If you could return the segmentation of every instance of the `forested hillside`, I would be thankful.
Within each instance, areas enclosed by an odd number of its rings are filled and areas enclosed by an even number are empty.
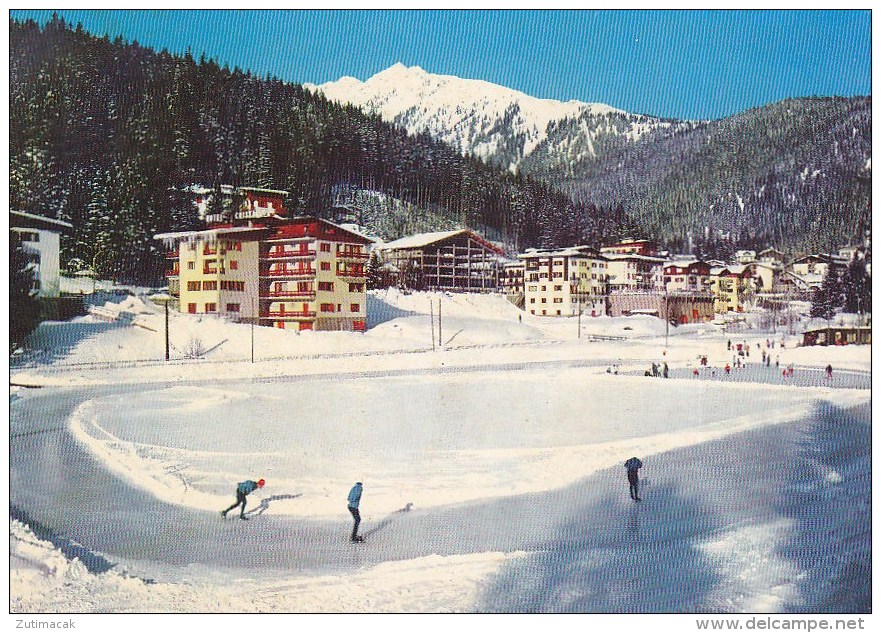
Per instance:
[[[137,283],[154,283],[162,278],[161,246],[151,238],[155,233],[189,229],[199,224],[183,188],[192,183],[263,186],[290,191],[288,206],[296,212],[322,216],[330,209],[332,188],[345,184],[388,194],[425,210],[424,226],[416,217],[406,227],[435,228],[436,223],[471,227],[502,239],[513,248],[604,240],[615,236],[622,212],[612,219],[589,203],[576,205],[549,185],[487,166],[423,135],[413,136],[353,107],[340,106],[297,85],[217,66],[213,61],[149,50],[133,43],[96,37],[56,19],[42,28],[32,22],[10,24],[10,206],[73,223],[74,231],[62,241],[62,267],[93,267],[99,275]]]
[[[791,99],[748,111],[722,120],[655,128],[633,143],[619,132],[594,138],[591,152],[586,151],[577,121],[567,121],[549,131],[548,139],[524,161],[523,172],[554,183],[575,198],[606,206],[623,206],[646,232],[673,248],[689,248],[715,253],[739,247],[760,249],[772,244],[791,253],[827,250],[862,242],[871,219],[871,97]],[[616,130],[619,116],[611,112],[606,129]]]

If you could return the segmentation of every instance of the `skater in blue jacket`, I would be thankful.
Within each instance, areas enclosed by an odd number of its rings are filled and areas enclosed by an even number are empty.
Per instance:
[[[228,512],[241,504],[241,512],[240,517],[243,521],[248,519],[245,515],[246,499],[247,495],[259,488],[262,488],[265,484],[265,480],[261,478],[256,482],[251,480],[247,480],[238,484],[236,491],[237,502],[221,512],[222,517],[225,518]]]
[[[348,508],[354,519],[354,524],[351,539],[354,542],[363,542],[363,537],[357,534],[360,523],[359,505],[362,492],[362,482],[357,482],[350,491],[348,497]]]
[[[630,497],[635,501],[640,501],[638,494],[638,471],[643,465],[639,459],[635,457],[631,457],[624,464],[627,471],[627,475],[630,491]]]

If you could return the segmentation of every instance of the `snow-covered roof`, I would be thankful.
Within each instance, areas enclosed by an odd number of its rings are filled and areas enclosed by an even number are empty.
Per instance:
[[[255,239],[267,230],[263,227],[218,227],[218,228],[196,231],[162,233],[154,235],[154,239],[161,240],[166,244],[184,241],[191,241],[199,239],[212,240],[217,240],[219,237],[234,234],[251,234]]]
[[[395,240],[387,243],[382,246],[382,250],[417,248],[433,244],[463,233],[471,233],[466,229],[457,229],[459,230],[422,233],[412,235]]]
[[[16,221],[24,223],[20,226],[31,226],[27,223],[38,225],[34,228],[42,228],[48,230],[72,229],[73,225],[67,222],[42,216],[20,211],[10,210],[11,220],[11,225],[15,227]]]
[[[604,258],[611,261],[628,260],[634,260],[643,261],[651,263],[662,263],[664,262],[663,258],[633,253],[603,253]]]

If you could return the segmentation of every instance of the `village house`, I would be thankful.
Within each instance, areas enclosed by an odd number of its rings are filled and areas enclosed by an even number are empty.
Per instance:
[[[836,274],[842,275],[847,265],[847,260],[837,255],[827,254],[812,254],[792,261],[786,268],[788,275],[796,290],[805,293],[810,293],[820,289],[827,274],[830,270]]]
[[[494,292],[499,290],[502,249],[467,229],[416,234],[381,245],[378,250],[382,259],[397,276],[397,285],[414,290],[435,290],[459,292]]]
[[[586,314],[592,316],[601,316],[607,313],[608,275],[607,260],[594,249],[585,245],[563,249],[529,249],[519,256],[524,262],[524,293],[525,309],[531,314],[542,316],[571,316],[577,314]]]
[[[192,314],[214,314],[236,320],[299,330],[366,331],[366,265],[370,239],[326,220],[312,217],[288,218],[283,203],[286,192],[243,187],[237,191],[241,204],[239,208],[204,215],[208,226],[205,230],[161,234],[154,236],[177,250],[167,253],[169,290],[180,310]]]
[[[632,254],[648,256],[653,256],[657,254],[657,246],[654,241],[646,239],[639,239],[627,238],[616,243],[604,246],[600,248],[600,255],[609,255]]]
[[[72,225],[66,222],[48,218],[21,211],[10,210],[10,247],[20,245],[28,258],[34,275],[34,290],[40,299],[56,299],[61,296],[60,281],[60,234],[73,229]]]

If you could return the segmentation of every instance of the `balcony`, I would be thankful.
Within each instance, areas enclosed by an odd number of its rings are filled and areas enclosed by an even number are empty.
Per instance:
[[[336,256],[339,259],[346,260],[361,261],[365,261],[369,258],[369,254],[361,252],[337,251]]]
[[[337,269],[336,274],[338,278],[345,279],[355,279],[359,280],[366,279],[367,275],[365,270],[362,268],[352,268],[350,269]]]
[[[169,251],[171,252],[166,252],[164,256],[167,259],[178,259],[179,257],[179,251]]]
[[[312,311],[299,311],[295,312],[281,311],[261,311],[260,316],[262,318],[301,320],[304,319],[312,319],[316,317],[316,312]]]
[[[274,291],[261,293],[260,298],[270,300],[280,298],[314,299],[317,293],[313,290],[308,291],[287,290],[283,291]]]
[[[307,258],[314,259],[317,253],[313,250],[292,250],[290,251],[283,251],[269,252],[261,254],[260,259],[269,260],[288,259]]]
[[[305,268],[301,269],[264,270],[260,271],[259,276],[262,278],[270,278],[274,279],[285,278],[291,279],[302,278],[310,278],[314,277],[316,272],[314,268]]]

